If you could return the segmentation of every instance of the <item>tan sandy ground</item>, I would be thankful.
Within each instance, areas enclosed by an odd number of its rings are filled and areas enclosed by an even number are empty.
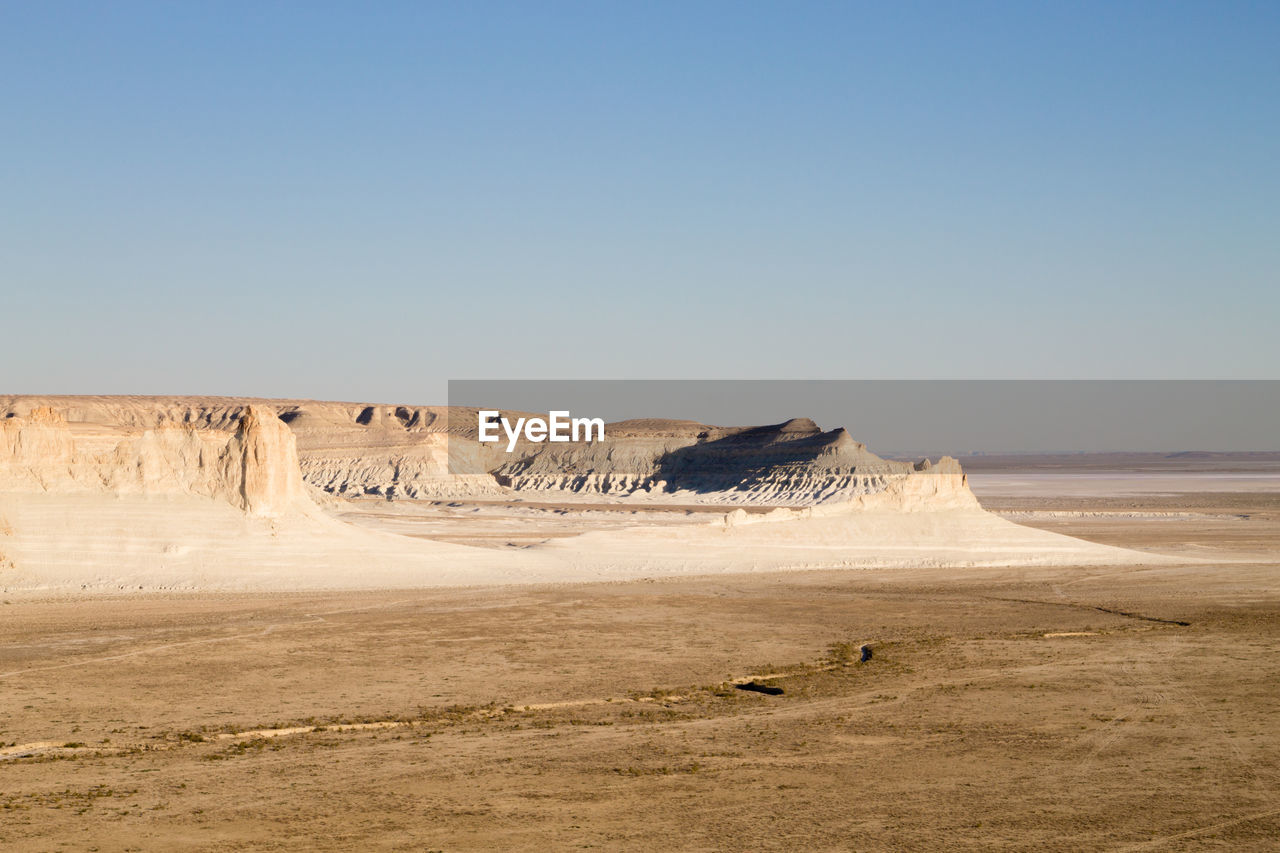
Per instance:
[[[489,849],[1174,850],[1274,850],[1280,824],[1280,523],[1274,494],[1106,500],[986,496],[987,506],[1024,513],[1018,520],[1111,544],[1209,557],[1201,565],[775,573],[558,586],[297,594],[259,593],[22,600],[0,605],[0,847],[12,850],[485,850]],[[728,682],[777,674],[782,697],[738,691]],[[871,663],[849,662],[863,642],[875,643]]]

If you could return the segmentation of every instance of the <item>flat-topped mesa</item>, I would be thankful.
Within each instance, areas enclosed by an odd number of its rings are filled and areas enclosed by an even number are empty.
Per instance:
[[[881,459],[842,430],[824,431],[802,418],[766,427],[730,428],[685,422],[649,421],[621,424],[598,443],[523,444],[508,458],[526,466],[530,487],[541,487],[536,478],[598,495],[660,490],[660,502],[722,504],[724,514],[697,514],[701,524],[609,524],[581,535],[556,536],[527,548],[473,547],[399,534],[421,507],[373,513],[339,511],[339,501],[311,502],[299,463],[330,466],[335,482],[358,489],[385,488],[387,496],[458,480],[441,453],[456,442],[479,452],[481,443],[440,424],[438,412],[381,406],[361,424],[365,404],[189,398],[0,398],[0,587],[37,593],[95,591],[386,588],[487,583],[593,581],[677,574],[872,566],[900,567],[1115,564],[1116,550],[1018,526],[979,509],[954,459],[927,465]],[[397,525],[366,529],[367,519],[387,517]],[[769,512],[748,513],[734,504],[773,505]],[[456,423],[460,432],[474,428],[474,410]],[[486,466],[473,476],[499,489]],[[517,515],[539,525],[540,508]],[[424,466],[407,474],[411,458]],[[1150,563],[1146,553],[1124,558]]]
[[[513,458],[493,469],[500,482],[517,491],[549,489],[608,494],[663,493],[694,502],[805,505],[848,501],[887,490],[895,481],[913,476],[916,470],[910,463],[891,461],[875,455],[842,428],[824,432],[809,418],[797,418],[779,424],[740,428],[716,427],[685,421],[629,421],[607,426],[605,441],[588,444],[522,445]],[[963,482],[935,482],[934,488],[968,490]]]
[[[181,492],[220,497],[251,514],[274,514],[307,497],[304,482],[339,496],[438,499],[509,495],[513,492],[551,490],[616,497],[647,496],[682,502],[799,506],[852,502],[864,496],[889,493],[914,504],[973,502],[957,463],[914,464],[882,459],[842,428],[824,431],[808,417],[757,427],[720,427],[687,420],[645,418],[607,424],[603,441],[556,443],[519,441],[510,454],[499,444],[478,442],[476,408],[197,397],[0,397],[0,490],[18,488],[93,490],[150,494]]]

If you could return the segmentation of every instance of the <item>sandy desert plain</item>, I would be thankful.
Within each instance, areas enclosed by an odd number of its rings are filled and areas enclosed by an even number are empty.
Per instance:
[[[881,460],[841,430],[824,432],[803,419],[756,430],[722,430],[668,420],[611,425],[608,454],[528,452],[513,466],[472,445],[461,418],[439,409],[201,398],[0,398],[0,849],[43,850],[1266,850],[1280,842],[1280,454],[984,457],[922,466]],[[444,461],[449,440],[472,457],[477,473],[452,475]],[[773,695],[738,688],[747,682],[783,689]]]

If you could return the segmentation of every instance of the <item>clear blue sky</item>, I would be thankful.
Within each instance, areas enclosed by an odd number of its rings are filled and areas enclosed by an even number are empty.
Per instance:
[[[0,312],[0,392],[242,394],[417,402],[441,400],[448,377],[955,378],[1276,378],[1280,354],[1280,4],[1273,2],[883,2],[27,3],[0,4]]]

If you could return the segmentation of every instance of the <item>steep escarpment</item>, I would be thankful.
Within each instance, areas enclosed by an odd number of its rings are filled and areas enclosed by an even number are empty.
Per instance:
[[[227,496],[242,509],[254,515],[280,514],[306,499],[294,436],[273,410],[250,405],[241,418],[236,432],[219,456],[220,471]]]
[[[479,443],[477,408],[376,405],[295,400],[261,401],[220,398],[83,398],[0,398],[0,416],[17,423],[25,435],[4,440],[15,446],[10,456],[42,460],[11,475],[31,481],[144,492],[176,483],[199,494],[224,491],[245,510],[268,513],[281,503],[279,493],[299,490],[293,459],[304,482],[339,497],[438,498],[495,497],[542,492],[703,503],[804,506],[848,502],[874,494],[914,496],[910,502],[971,499],[964,478],[951,461],[937,468],[883,459],[841,429],[824,431],[806,417],[764,427],[722,427],[681,420],[640,419],[608,424],[604,441],[558,443],[519,441],[509,454],[504,443]],[[253,423],[253,443],[238,437],[242,422]],[[275,497],[247,498],[241,491],[247,480],[251,492]],[[296,441],[296,452],[282,440],[287,431]],[[251,407],[278,416],[250,417]],[[75,452],[68,443],[67,426],[75,435]],[[280,460],[275,468],[257,464],[268,459]],[[237,462],[219,463],[224,450]]]
[[[230,418],[220,420],[217,427],[155,417],[138,417],[139,411],[126,418],[70,421],[65,410],[41,404],[29,408],[24,416],[10,409],[0,420],[0,492],[133,495],[193,495],[224,501],[254,516],[276,515],[309,505],[300,472],[295,437],[272,409],[257,405],[245,405],[232,424]]]
[[[499,496],[507,493],[489,472],[492,450],[467,437],[462,417],[451,418],[448,407],[360,406],[350,408],[321,403],[288,410],[281,415],[298,438],[301,468],[306,482],[340,497],[373,496],[422,499],[464,496]],[[474,410],[465,423],[475,425]],[[450,420],[459,432],[450,431]]]
[[[482,571],[503,578],[511,566],[488,566],[485,553],[357,528],[329,515],[314,503],[302,477],[295,436],[273,406],[257,402],[148,403],[49,399],[6,401],[0,412],[0,590],[97,591],[398,586],[473,581]],[[521,566],[541,566],[537,557],[527,556]]]
[[[476,408],[416,407],[309,403],[281,411],[298,438],[301,464],[307,482],[343,497],[366,495],[418,498],[471,497],[553,492],[614,498],[636,497],[705,503],[806,505],[846,502],[872,494],[915,495],[914,504],[931,494],[951,502],[972,502],[964,477],[952,459],[939,468],[881,459],[842,429],[824,431],[806,417],[764,427],[721,427],[683,420],[639,419],[607,424],[605,441],[559,443],[519,441],[509,454],[502,443],[479,443]],[[512,418],[526,413],[503,412]]]

